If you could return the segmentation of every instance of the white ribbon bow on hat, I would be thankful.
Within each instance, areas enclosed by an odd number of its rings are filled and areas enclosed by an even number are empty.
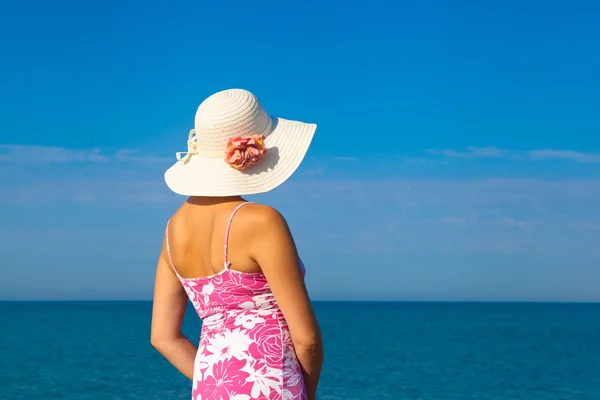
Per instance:
[[[197,146],[197,140],[195,136],[195,129],[191,129],[188,138],[188,143],[187,141],[188,148],[187,152],[177,152],[176,157],[178,161],[185,163],[190,159],[192,155],[198,155]]]

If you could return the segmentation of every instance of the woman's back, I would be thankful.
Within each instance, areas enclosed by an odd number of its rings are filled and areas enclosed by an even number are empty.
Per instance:
[[[204,203],[197,199],[190,199],[177,211],[169,221],[167,230],[171,259],[177,266],[177,271],[181,277],[190,278],[200,278],[216,274],[223,271],[225,238],[227,226],[233,226],[228,235],[228,243],[231,249],[228,253],[228,257],[235,270],[249,273],[260,272],[260,268],[256,262],[249,257],[246,247],[249,225],[255,216],[254,212],[266,207],[258,204],[250,204],[239,200]],[[236,208],[243,204],[246,208],[238,213]],[[235,210],[235,222],[232,217]]]
[[[239,218],[233,218],[243,206],[252,207],[249,202],[207,206],[187,205],[175,215],[173,225],[177,224],[181,241],[170,241],[171,221],[167,226],[165,241],[170,264],[203,322],[202,332],[194,367],[194,385],[193,398],[210,399],[233,398],[234,395],[268,399],[279,399],[284,398],[305,399],[306,395],[300,366],[296,357],[289,329],[265,276],[254,261],[240,250],[236,251],[240,262],[248,272],[233,270],[229,256],[233,222]],[[216,237],[222,237],[220,254],[222,258],[221,269],[215,268],[214,255]],[[175,260],[185,261],[187,278],[180,275],[178,264]],[[238,235],[240,244],[247,241],[242,230],[245,221],[241,221]],[[224,220],[225,211],[234,206],[228,217]],[[248,213],[245,223],[252,217],[252,213]],[[259,213],[262,206],[254,206]],[[223,221],[224,230],[219,226]],[[174,242],[177,248],[172,250]]]

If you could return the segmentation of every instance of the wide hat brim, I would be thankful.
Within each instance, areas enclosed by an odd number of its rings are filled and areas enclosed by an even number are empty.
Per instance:
[[[257,194],[270,191],[285,182],[298,168],[306,154],[316,130],[316,124],[312,124],[272,117],[272,129],[265,139],[267,154],[259,163],[242,171],[236,170],[225,162],[225,147],[223,151],[223,156],[213,158],[203,157],[197,154],[192,155],[185,161],[178,161],[165,172],[165,182],[172,191],[178,194],[188,196],[210,196],[219,197]]]

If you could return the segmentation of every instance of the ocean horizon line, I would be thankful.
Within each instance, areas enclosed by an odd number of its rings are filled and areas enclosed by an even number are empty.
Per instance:
[[[320,299],[311,301],[314,303],[353,303],[402,304],[550,304],[572,304],[574,305],[579,304],[600,305],[600,301],[564,300],[409,300],[385,300],[375,299],[371,300],[365,299],[356,300],[350,299]],[[152,299],[0,299],[0,304],[3,303],[152,303]]]

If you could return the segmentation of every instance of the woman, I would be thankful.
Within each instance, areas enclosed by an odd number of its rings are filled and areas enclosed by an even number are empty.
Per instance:
[[[269,117],[253,93],[236,89],[217,93],[202,102],[196,113],[195,129],[190,132],[187,152],[177,153],[177,161],[165,174],[166,184],[176,193],[190,197],[168,221],[156,274],[152,320],[151,343],[162,355],[193,382],[192,400],[315,399],[323,358],[321,335],[304,283],[304,268],[285,220],[277,211],[267,206],[249,203],[240,196],[269,191],[283,183],[298,167],[306,154],[317,125]],[[180,332],[188,297],[202,320],[202,332],[198,348]]]

